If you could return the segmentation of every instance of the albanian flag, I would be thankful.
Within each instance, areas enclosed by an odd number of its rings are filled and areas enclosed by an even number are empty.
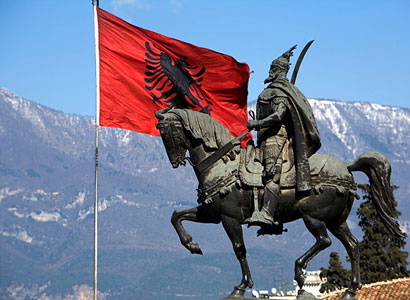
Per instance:
[[[154,112],[170,105],[180,108],[187,108],[209,114],[230,130],[232,136],[238,136],[247,130],[247,88],[249,76],[249,68],[247,64],[238,62],[230,56],[184,42],[144,29],[132,25],[103,10],[98,7],[98,31],[100,92],[99,115],[99,125],[104,126],[121,128],[153,135],[159,135],[159,131],[154,127],[157,122]]]

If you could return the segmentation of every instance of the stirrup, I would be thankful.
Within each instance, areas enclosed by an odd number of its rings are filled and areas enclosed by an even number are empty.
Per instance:
[[[280,224],[274,220],[272,216],[264,209],[260,210],[262,211],[255,210],[250,218],[247,218],[244,222],[248,224],[248,227],[256,225],[261,226],[276,226]]]

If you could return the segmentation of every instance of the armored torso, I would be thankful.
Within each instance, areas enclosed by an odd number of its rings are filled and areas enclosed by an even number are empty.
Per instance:
[[[285,93],[278,89],[267,87],[262,92],[259,96],[256,107],[256,116],[257,120],[262,120],[266,118],[275,112],[277,112],[280,104],[284,104],[288,108],[288,102],[287,97]],[[282,121],[282,122],[270,127],[262,128],[258,132],[258,144],[261,145],[264,141],[270,137],[279,135],[282,136],[287,136],[290,128],[287,128],[292,125],[291,122],[288,122],[289,117],[287,113]]]

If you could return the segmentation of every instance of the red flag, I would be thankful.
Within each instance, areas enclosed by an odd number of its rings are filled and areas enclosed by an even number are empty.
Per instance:
[[[153,111],[172,105],[181,108],[187,108],[208,113],[229,129],[232,135],[237,136],[246,131],[247,117],[247,88],[249,76],[249,68],[247,64],[238,62],[232,57],[207,49],[199,47],[144,29],[132,25],[101,9],[98,9],[100,84],[99,124],[103,126],[123,128],[152,135],[159,135],[159,131],[155,127],[157,120]]]

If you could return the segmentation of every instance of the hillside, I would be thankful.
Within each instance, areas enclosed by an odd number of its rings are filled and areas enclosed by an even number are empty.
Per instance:
[[[0,271],[0,298],[16,292],[16,300],[42,295],[54,299],[88,290],[93,280],[94,127],[92,118],[62,113],[22,98],[0,87]],[[164,299],[192,298],[197,299],[214,299],[231,290],[240,280],[240,269],[221,225],[186,224],[187,228],[204,251],[204,257],[192,256],[181,245],[169,221],[172,211],[177,208],[195,206],[197,181],[190,167],[172,169],[160,138],[114,128],[100,128],[99,220],[100,248],[99,288],[107,299],[131,299],[138,295],[138,299]],[[329,100],[312,100],[312,104],[322,138],[322,152],[330,153],[348,162],[361,153],[370,150],[381,152],[391,161],[393,169],[392,182],[400,187],[396,194],[399,209],[402,213],[400,222],[410,233],[410,208],[408,196],[410,192],[410,156],[408,152],[410,136],[410,110],[359,102],[351,103]],[[315,242],[301,221],[286,226],[290,231],[280,236],[256,238],[255,229],[245,230],[245,238],[249,252],[250,265],[257,288],[269,288],[282,282],[291,286],[293,262]],[[341,244],[335,241],[332,247],[312,261],[310,270],[327,265],[329,251],[342,251]],[[352,216],[349,223],[360,239],[356,219]],[[359,182],[365,183],[365,176],[355,176]]]

